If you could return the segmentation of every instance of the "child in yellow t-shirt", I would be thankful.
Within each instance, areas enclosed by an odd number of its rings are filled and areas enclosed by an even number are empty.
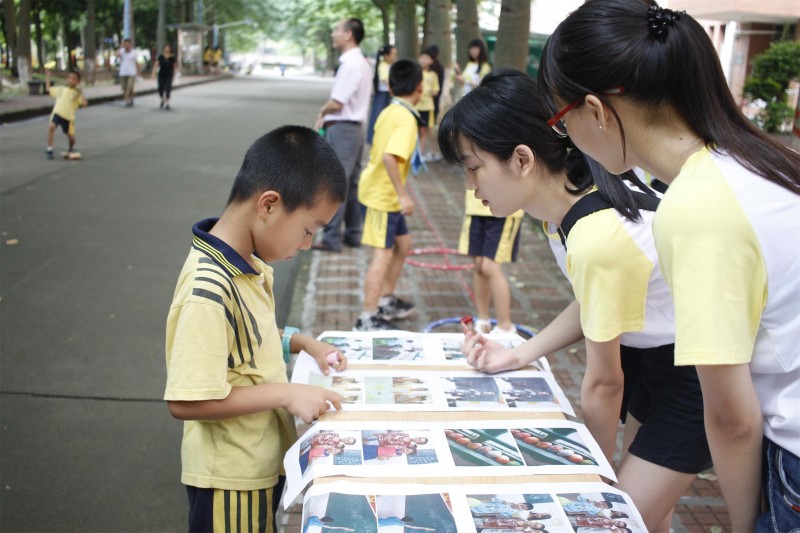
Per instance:
[[[79,107],[88,105],[86,98],[78,87],[81,77],[77,71],[73,71],[68,74],[65,87],[51,87],[51,70],[45,70],[45,89],[56,101],[52,112],[49,126],[46,153],[48,159],[53,159],[53,146],[55,130],[60,126],[69,139],[69,152],[73,151],[75,143],[75,122],[76,112]]]
[[[420,149],[423,155],[424,161],[436,161],[441,158],[434,153],[434,148],[436,143],[433,137],[433,132],[435,125],[435,111],[434,98],[439,94],[440,90],[438,77],[431,67],[435,61],[430,52],[426,50],[421,53],[419,57],[419,63],[422,69],[423,81],[423,91],[419,101],[416,106],[425,123],[419,127],[420,143]]]
[[[310,424],[331,406],[341,408],[341,395],[321,387],[288,383],[285,362],[291,354],[303,350],[313,356],[323,373],[329,373],[329,357],[335,354],[334,369],[344,370],[347,360],[335,347],[297,332],[295,328],[277,329],[272,267],[266,263],[285,259],[310,248],[314,234],[330,220],[345,197],[347,184],[343,168],[331,146],[312,129],[285,125],[257,139],[246,154],[221,217],[205,219],[193,227],[193,242],[177,283],[167,320],[166,351],[167,377],[164,398],[173,417],[184,421],[181,480],[189,494],[189,531],[275,531],[274,518],[282,492],[282,458],[296,436],[293,415]],[[232,511],[227,502],[243,502]]]
[[[396,329],[390,320],[408,317],[412,312],[414,305],[395,296],[394,292],[406,258],[411,248],[411,238],[404,218],[414,213],[414,204],[405,188],[406,178],[417,150],[418,138],[418,113],[414,108],[422,93],[422,73],[419,65],[413,60],[398,60],[391,66],[389,78],[390,89],[394,97],[392,103],[382,111],[377,120],[368,165],[361,174],[358,186],[358,198],[364,213],[364,226],[361,243],[375,248],[366,274],[363,310],[355,325],[355,330],[364,331]]]

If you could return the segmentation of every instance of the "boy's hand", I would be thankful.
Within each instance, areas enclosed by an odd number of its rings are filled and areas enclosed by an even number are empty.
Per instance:
[[[461,352],[466,358],[468,363],[477,370],[491,374],[507,370],[514,370],[520,368],[521,365],[517,357],[510,349],[506,348],[498,342],[489,340],[473,330],[466,333],[464,341],[461,348]]]
[[[346,369],[347,365],[347,358],[334,346],[316,339],[312,339],[306,342],[305,351],[313,356],[323,374],[328,375],[330,372],[329,367],[333,367],[333,369],[340,372]]]
[[[334,392],[321,387],[299,384],[292,384],[292,393],[286,402],[286,409],[293,415],[302,419],[307,425],[316,420],[328,410],[330,403],[337,411],[341,409],[341,396]]]
[[[415,207],[413,202],[409,196],[405,195],[399,197],[399,202],[401,207],[400,211],[402,215],[409,216],[413,214]]]

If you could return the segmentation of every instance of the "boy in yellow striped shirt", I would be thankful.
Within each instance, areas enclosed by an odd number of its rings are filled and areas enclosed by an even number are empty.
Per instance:
[[[87,101],[78,85],[81,79],[80,74],[76,71],[69,72],[66,81],[66,85],[61,87],[51,87],[51,74],[49,68],[45,73],[45,88],[49,95],[56,100],[51,116],[51,120],[49,126],[46,153],[48,159],[53,159],[53,146],[55,130],[60,126],[69,139],[69,152],[73,151],[75,143],[75,122],[76,112],[79,107],[88,105]]]

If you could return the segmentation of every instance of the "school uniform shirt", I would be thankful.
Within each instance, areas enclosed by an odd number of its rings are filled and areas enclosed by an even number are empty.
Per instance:
[[[417,120],[412,111],[401,103],[394,102],[383,110],[376,121],[375,132],[367,166],[361,174],[358,186],[358,198],[360,203],[367,207],[386,212],[398,212],[401,208],[398,195],[386,169],[383,159],[383,154],[390,154],[398,158],[398,167],[401,180],[405,184],[418,139],[418,131]]]
[[[389,74],[391,65],[381,58],[378,67],[378,86],[377,90],[381,92],[389,92]]]
[[[494,217],[489,206],[484,206],[481,200],[477,199],[474,195],[474,190],[466,190],[465,197],[465,214],[469,216],[481,216]],[[524,210],[518,210],[505,218],[522,218],[524,215]]]
[[[581,327],[585,336],[594,342],[605,342],[621,336],[620,344],[634,348],[651,348],[674,343],[674,313],[669,288],[660,270],[652,232],[654,212],[641,210],[642,223],[628,221],[614,209],[605,209],[580,218],[570,231],[564,248],[553,225],[548,223],[546,230],[550,237],[550,244],[559,265],[571,284],[580,308]]]
[[[435,72],[431,70],[423,70],[423,92],[415,108],[420,111],[434,111],[434,94],[438,94],[440,90],[438,78]]]
[[[166,349],[167,381],[164,399],[168,401],[189,401],[218,400],[226,398],[234,387],[252,386],[264,383],[287,383],[280,336],[275,320],[272,268],[253,255],[254,268],[224,242],[208,233],[217,219],[206,219],[193,227],[194,240],[178,281],[167,321]],[[293,419],[285,409],[279,409],[219,420],[185,421],[182,445],[182,483],[195,487],[247,491],[273,487],[277,482],[285,452],[296,438]]]
[[[373,76],[370,66],[359,47],[355,47],[342,54],[339,59],[340,63],[334,79],[330,98],[344,105],[339,111],[327,114],[323,118],[324,122],[341,121],[354,121],[364,124],[367,120],[370,103]]]
[[[465,95],[471,90],[479,85],[483,77],[491,71],[491,65],[487,62],[485,62],[479,67],[477,62],[470,61],[465,66],[462,72],[462,77],[464,80],[463,95]]]
[[[676,326],[676,365],[748,364],[764,417],[766,437],[796,455],[800,455],[800,283],[800,196],[754,174],[727,155],[703,149],[689,157],[665,194],[656,216],[654,227],[656,244],[664,274],[671,287],[675,304]]]
[[[56,100],[51,116],[57,114],[63,119],[71,122],[75,120],[77,110],[80,106],[82,102],[81,93],[79,90],[65,86],[51,87],[49,92],[50,96]]]

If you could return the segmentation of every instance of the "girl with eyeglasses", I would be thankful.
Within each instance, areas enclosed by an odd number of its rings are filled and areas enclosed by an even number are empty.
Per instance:
[[[551,102],[551,110],[571,107],[559,117],[574,143],[614,174],[639,166],[669,186],[653,223],[659,260],[675,301],[676,335],[675,363],[696,366],[703,390],[707,436],[734,531],[790,531],[800,524],[800,290],[800,156],[757,129],[742,115],[728,88],[716,52],[705,30],[688,14],[660,8],[655,2],[642,0],[594,0],[584,4],[561,23],[544,47],[539,79]],[[770,511],[758,518],[763,461],[763,493]],[[622,93],[608,94],[608,89],[623,87]]]
[[[480,371],[492,373],[519,368],[585,338],[586,368],[581,390],[581,405],[585,422],[609,461],[613,461],[619,419],[626,421],[621,464],[617,470],[618,486],[630,494],[642,514],[649,531],[668,531],[672,508],[697,474],[710,466],[710,454],[704,432],[702,395],[694,367],[674,367],[673,360],[674,321],[670,293],[658,267],[651,226],[657,199],[631,172],[624,176],[640,190],[636,191],[573,148],[569,139],[555,133],[546,122],[551,114],[540,98],[534,81],[519,71],[503,70],[490,73],[478,87],[465,96],[443,117],[438,138],[444,159],[465,169],[467,189],[491,208],[493,216],[505,217],[519,209],[544,222],[554,252],[573,287],[576,300],[538,334],[519,347],[509,349],[474,332],[467,333],[461,349],[470,364]],[[594,201],[597,209],[575,216]]]

